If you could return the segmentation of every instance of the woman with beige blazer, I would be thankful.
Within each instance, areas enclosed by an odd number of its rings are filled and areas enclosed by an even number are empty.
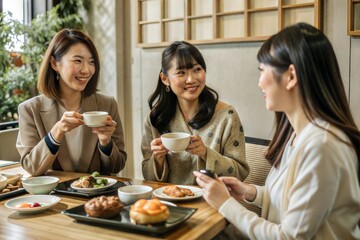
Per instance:
[[[124,150],[124,136],[116,102],[114,98],[97,92],[100,64],[97,51],[91,39],[82,32],[75,30],[63,29],[54,36],[47,50],[40,68],[38,79],[38,89],[41,94],[20,104],[18,108],[19,118],[19,131],[17,143],[17,148],[21,156],[21,166],[33,176],[41,175],[50,169],[66,171],[90,173],[98,171],[102,174],[115,174],[124,168],[127,156]],[[89,111],[105,111],[109,114],[101,127],[91,127],[84,125],[82,113]]]
[[[250,239],[360,239],[360,230],[358,224],[360,217],[360,163],[360,133],[354,122],[345,93],[336,57],[330,42],[321,31],[306,23],[298,23],[283,30],[265,41],[258,54],[260,76],[259,85],[264,95],[267,110],[276,112],[276,129],[266,157],[273,166],[263,187],[244,183],[235,178],[223,177],[212,179],[198,172],[194,172],[199,185],[204,188],[204,197],[208,203],[216,209]],[[261,217],[243,207],[239,202],[243,200],[263,207]]]

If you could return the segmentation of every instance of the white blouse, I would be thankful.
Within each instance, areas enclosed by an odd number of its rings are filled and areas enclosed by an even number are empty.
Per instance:
[[[83,146],[82,145],[83,141],[82,136],[83,138],[83,127],[85,126],[80,126],[70,131],[65,133],[65,137],[69,151],[69,154],[74,167],[75,171],[77,171],[79,166],[79,162]]]

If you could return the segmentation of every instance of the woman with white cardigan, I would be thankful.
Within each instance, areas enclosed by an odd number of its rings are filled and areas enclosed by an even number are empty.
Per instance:
[[[276,113],[276,129],[266,157],[273,166],[263,187],[244,183],[233,177],[217,177],[213,179],[198,172],[194,172],[198,184],[203,187],[205,200],[246,236],[251,239],[360,239],[360,230],[358,224],[360,217],[360,194],[359,179],[360,135],[350,111],[334,50],[326,36],[319,30],[305,23],[299,23],[285,29],[268,39],[261,48],[258,54],[260,76],[259,85],[264,95],[267,109]],[[247,201],[262,207],[262,217],[258,216],[241,205],[238,201]]]

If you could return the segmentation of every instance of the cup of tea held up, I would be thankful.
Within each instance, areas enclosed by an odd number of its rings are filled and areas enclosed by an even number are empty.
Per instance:
[[[186,150],[190,142],[190,137],[192,136],[188,133],[182,132],[175,132],[171,133],[167,133],[162,135],[161,138],[162,143],[165,147],[167,149],[171,151],[172,152],[177,153]]]
[[[108,113],[104,111],[92,111],[88,112],[84,112],[83,114],[84,122],[87,126],[92,127],[98,127],[105,126],[105,124],[103,123],[106,119],[108,115]]]

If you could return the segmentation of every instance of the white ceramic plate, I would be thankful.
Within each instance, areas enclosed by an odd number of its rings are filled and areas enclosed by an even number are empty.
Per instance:
[[[5,203],[5,206],[10,209],[14,210],[20,213],[37,213],[45,210],[52,207],[53,206],[60,202],[60,198],[56,196],[50,195],[32,195],[30,196],[25,196],[16,198],[9,200]],[[14,206],[21,203],[38,203],[42,206],[39,207],[29,208],[17,208]]]
[[[176,207],[177,207],[177,205],[171,202],[161,200],[159,201],[165,205]]]
[[[106,179],[108,180],[108,184],[106,186],[98,188],[84,188],[74,187],[73,184],[70,185],[72,189],[79,191],[77,192],[89,193],[93,193],[100,192],[112,186],[117,183],[117,180],[110,178],[98,177],[95,179],[101,178]]]
[[[164,193],[163,194],[164,187],[159,188],[153,191],[154,196],[155,196],[163,200],[174,201],[185,201],[195,199],[202,197],[203,193],[203,191],[201,188],[192,186],[182,185],[176,185],[176,186],[189,189],[190,190],[194,193],[194,196],[178,197],[170,197]]]

